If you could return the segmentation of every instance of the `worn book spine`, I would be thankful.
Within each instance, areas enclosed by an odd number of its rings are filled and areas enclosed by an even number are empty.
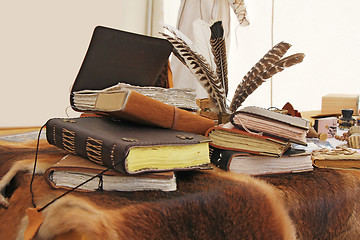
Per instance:
[[[56,118],[48,120],[46,124],[46,136],[48,143],[65,150],[70,153],[78,155],[98,164],[111,168],[114,167],[118,172],[127,173],[124,161],[125,156],[117,157],[117,163],[114,162],[115,155],[115,151],[118,152],[115,142],[109,143],[102,137],[98,136],[96,137],[91,134],[91,129],[86,130],[81,127],[79,129],[76,119],[59,119]]]

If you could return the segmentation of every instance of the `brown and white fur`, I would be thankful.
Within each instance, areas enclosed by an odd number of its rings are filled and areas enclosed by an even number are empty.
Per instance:
[[[60,199],[41,212],[45,219],[36,235],[36,239],[52,239],[70,234],[86,239],[219,239],[223,238],[274,239],[295,239],[295,228],[282,202],[280,193],[273,187],[263,181],[247,176],[225,173],[219,170],[202,173],[182,173],[178,185],[178,191],[174,193],[152,192],[123,193],[115,192],[100,192],[86,193],[74,192]],[[29,185],[34,162],[34,144],[21,145],[1,143],[1,148],[4,159],[9,171],[1,169],[0,173],[4,173],[0,183],[1,192],[5,193],[5,189],[15,179],[16,189],[9,199],[2,195],[2,205],[5,209],[0,210],[0,238],[15,239],[21,239],[28,224],[24,209],[31,207]],[[51,189],[41,178],[41,174],[50,166],[57,162],[65,153],[47,145],[42,141],[36,169],[36,176],[33,183],[34,201],[39,206],[43,206],[64,191]],[[5,227],[10,218],[15,228]],[[9,158],[12,163],[10,168]]]
[[[192,172],[179,172],[177,176],[178,190],[170,193],[154,191],[144,192],[73,192],[50,205],[42,213],[44,220],[34,239],[187,239],[357,239],[360,235],[360,209],[358,201],[360,194],[360,173],[352,171],[342,171],[318,170],[306,173],[253,177],[221,171],[215,169],[210,171]],[[25,210],[32,206],[29,188],[35,153],[35,143],[13,144],[0,143],[0,177],[0,188],[3,195],[3,206],[8,208],[0,209],[0,239],[21,239],[28,224]],[[63,190],[54,190],[46,183],[41,175],[47,168],[61,159],[66,153],[41,141],[36,174],[33,184],[34,202],[41,207],[63,193]],[[14,190],[9,194],[9,188]]]

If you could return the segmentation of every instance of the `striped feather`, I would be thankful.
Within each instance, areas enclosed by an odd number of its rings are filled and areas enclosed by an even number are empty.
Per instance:
[[[219,22],[216,22],[210,27],[211,31],[210,46],[211,44],[212,52],[214,57],[214,61],[216,65],[216,73],[222,84],[222,86],[225,90],[225,94],[227,97],[228,91],[228,79],[227,75],[228,75],[227,65],[226,46],[224,36],[224,30],[221,21],[217,21]]]
[[[263,83],[265,80],[270,78],[277,73],[282,71],[286,68],[290,67],[303,61],[305,55],[302,53],[298,53],[285,58],[278,61],[274,66],[264,73],[256,78],[241,95],[240,97],[239,95],[240,104]]]
[[[288,68],[294,65],[298,64],[302,62],[305,56],[306,55],[302,53],[298,53],[284,58],[275,63],[275,65],[263,74],[262,78],[264,79],[268,79],[272,77],[274,75],[278,73],[283,71],[286,68]]]
[[[209,94],[209,96],[214,103],[218,111],[223,112],[227,111],[225,99],[225,92],[220,81],[214,71],[204,57],[196,51],[196,48],[190,40],[185,40],[182,38],[183,34],[178,30],[172,27],[165,25],[164,28],[168,30],[172,35],[161,33],[173,46],[175,50],[174,55],[187,66],[192,73]]]
[[[266,71],[272,68],[275,64],[277,62],[284,56],[287,51],[291,46],[289,43],[281,42],[276,45],[261,58],[251,69],[243,78],[241,82],[238,86],[234,94],[230,107],[230,111],[235,111],[249,95],[245,93],[253,92],[254,90],[255,85],[263,83],[263,79],[257,79],[258,76],[262,76]],[[251,92],[250,89],[253,89]]]

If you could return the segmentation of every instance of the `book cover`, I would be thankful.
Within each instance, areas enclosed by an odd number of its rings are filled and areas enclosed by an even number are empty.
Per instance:
[[[154,86],[165,65],[166,65],[173,48],[171,44],[166,39],[153,37],[101,26],[97,26],[94,30],[88,48],[81,66],[72,87],[71,93],[82,90],[98,90],[110,87],[120,82],[140,86]],[[76,109],[73,105],[72,93],[70,99],[72,108]]]
[[[309,121],[305,119],[276,112],[263,108],[256,107],[250,106],[251,107],[246,107],[232,114],[230,118],[231,123],[237,128],[242,129],[247,129],[258,132],[262,133],[265,135],[272,136],[296,143],[306,145],[306,135],[309,128]]]
[[[98,93],[94,100],[94,103],[88,108],[93,108],[93,112],[100,112],[105,113],[120,119],[125,119],[139,123],[162,127],[204,135],[209,128],[215,125],[213,120],[201,116],[189,111],[175,107],[139,93],[128,89],[123,90]]]
[[[177,187],[176,182],[176,178],[174,172],[147,173],[135,175],[124,174],[110,169],[104,172],[107,168],[103,166],[99,165],[79,156],[71,154],[68,154],[56,164],[45,171],[44,176],[46,182],[52,187],[56,189],[60,188],[65,189],[71,189],[83,183],[93,177],[99,175],[99,176],[86,183],[78,188],[79,190],[92,191],[100,190],[111,191],[141,191],[150,190],[171,191],[175,191]],[[104,174],[98,175],[103,172]]]
[[[261,155],[276,156],[280,156],[290,147],[290,143],[286,141],[272,137],[260,135],[261,134],[256,133],[235,128],[235,127],[232,123],[228,122],[228,123],[220,125],[214,127],[209,129],[206,134],[212,141],[209,145],[222,149],[245,152]]]
[[[57,118],[50,119],[46,124],[46,138],[49,143],[63,149],[88,159],[96,163],[113,169],[117,171],[129,174],[137,174],[147,172],[156,172],[193,169],[201,169],[209,163],[209,152],[208,148],[210,139],[202,135],[169,129],[150,126],[122,120],[115,120],[103,117],[81,117],[79,118],[69,118],[65,119]]]
[[[251,154],[244,152],[235,151],[222,149],[211,147],[210,150],[210,158],[212,163],[216,166],[226,171],[251,175],[263,175],[267,174],[290,173],[309,171],[313,170],[313,168],[310,154],[303,154],[289,155],[286,153],[279,157],[267,156],[263,156]]]

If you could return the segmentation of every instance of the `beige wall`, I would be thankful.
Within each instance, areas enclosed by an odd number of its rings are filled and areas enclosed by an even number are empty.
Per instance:
[[[147,0],[138,0],[134,1],[118,0],[97,1],[93,0],[67,0],[59,1],[37,0],[22,0],[18,1],[2,1],[0,13],[0,77],[1,85],[0,104],[1,110],[0,127],[25,126],[40,126],[53,117],[66,117],[65,110],[69,105],[69,91],[81,64],[90,40],[92,32],[95,26],[100,25],[141,33],[145,33],[147,28]],[[69,110],[70,117],[79,115]]]

